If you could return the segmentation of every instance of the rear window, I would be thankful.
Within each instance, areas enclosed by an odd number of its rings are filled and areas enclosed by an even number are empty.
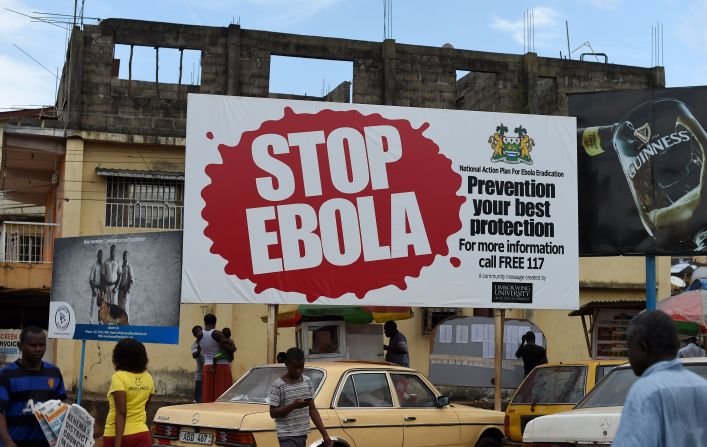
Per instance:
[[[255,368],[249,371],[244,377],[225,392],[217,401],[222,402],[265,403],[269,403],[270,388],[274,380],[282,376],[286,373],[286,368],[284,367],[271,367]],[[321,370],[309,368],[305,368],[303,374],[311,379],[313,388],[316,392],[325,375]]]
[[[554,367],[535,368],[524,381],[513,399],[513,404],[576,404],[584,395],[587,368],[583,366],[558,366]]]
[[[597,383],[603,379],[608,373],[618,366],[619,365],[601,365],[596,367],[596,378],[595,382]]]
[[[585,408],[608,407],[623,406],[628,392],[630,388],[638,379],[631,368],[626,367],[622,368],[617,368],[610,372],[575,408]],[[689,370],[703,377],[707,378],[707,364],[685,364],[684,366]]]

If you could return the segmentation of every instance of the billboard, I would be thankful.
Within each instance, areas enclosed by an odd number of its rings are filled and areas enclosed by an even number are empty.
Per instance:
[[[62,238],[56,239],[54,245],[51,295],[48,333],[50,337],[88,340],[115,341],[128,337],[151,343],[178,344],[182,253],[182,231],[177,231],[156,232]]]
[[[21,356],[21,352],[18,345],[21,330],[17,329],[0,329],[0,368],[4,368],[5,366],[18,360]]]
[[[578,305],[578,277],[575,118],[200,95],[188,95],[183,283],[182,301],[188,303],[305,303],[352,305],[554,308],[575,309]]]
[[[578,133],[578,156],[580,255],[683,255],[704,253],[707,249],[707,194],[707,166],[705,162],[707,111],[707,87],[652,90],[640,90],[570,95],[569,113],[577,117]]]

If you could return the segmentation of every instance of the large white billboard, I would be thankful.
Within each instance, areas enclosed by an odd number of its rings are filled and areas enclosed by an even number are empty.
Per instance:
[[[190,94],[188,99],[182,303],[266,303],[574,309],[578,307],[578,264],[575,118],[218,96]]]

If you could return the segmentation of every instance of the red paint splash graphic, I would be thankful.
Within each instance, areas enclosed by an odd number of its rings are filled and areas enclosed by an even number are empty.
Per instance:
[[[271,289],[304,294],[310,303],[321,297],[338,298],[349,292],[362,299],[368,292],[390,285],[406,290],[406,277],[419,277],[423,267],[431,265],[437,255],[448,256],[447,238],[461,229],[459,210],[466,198],[457,195],[462,179],[451,167],[451,160],[441,154],[436,143],[423,135],[428,123],[415,130],[407,120],[387,119],[378,114],[364,115],[357,111],[340,111],[324,110],[314,114],[299,114],[286,107],[282,119],[263,122],[260,129],[244,132],[236,146],[218,145],[223,162],[205,167],[212,182],[201,191],[205,204],[201,216],[209,223],[204,232],[213,242],[211,252],[222,256],[227,262],[225,273],[254,282],[256,294]],[[292,144],[275,154],[272,146],[268,146],[268,155],[290,170],[294,185],[292,194],[280,200],[265,200],[258,189],[256,178],[264,179],[273,189],[286,188],[280,177],[259,167],[254,160],[253,142],[259,137],[284,140],[302,132],[323,132],[326,141],[316,145],[317,181],[322,193],[312,188],[312,166],[303,174],[304,157],[312,161],[312,152],[306,157],[301,147]],[[361,164],[354,170],[352,144],[365,145],[370,162],[370,142],[365,135],[377,126],[393,127],[399,136],[402,153],[396,161],[386,161],[387,187],[372,187],[374,173],[368,172],[369,182],[353,193],[342,192],[332,177],[345,178],[352,182],[361,171]],[[357,132],[361,137],[342,141],[346,172],[332,172],[330,166],[342,166],[332,161],[329,137],[343,129],[349,137]],[[395,219],[396,199],[405,196],[415,202],[404,219]],[[411,243],[404,236],[416,229],[418,238],[427,241],[427,250]],[[318,259],[315,265],[299,266],[291,259],[310,256]],[[255,259],[254,245],[258,251],[258,260],[266,259],[272,271],[262,271]],[[261,225],[261,238],[249,239],[249,218],[251,227]],[[414,228],[412,214],[420,215],[425,231]],[[389,155],[390,141],[379,136],[380,146]],[[293,226],[300,236],[306,234],[302,239],[287,240]],[[372,239],[378,254],[388,252],[388,257],[370,255]],[[290,232],[283,230],[284,215],[290,218]],[[308,211],[292,218],[292,209]],[[333,204],[349,211],[331,211]],[[265,217],[253,224],[254,213]],[[409,242],[401,247],[400,240]],[[210,131],[207,138],[214,138]],[[361,230],[367,221],[367,229]]]

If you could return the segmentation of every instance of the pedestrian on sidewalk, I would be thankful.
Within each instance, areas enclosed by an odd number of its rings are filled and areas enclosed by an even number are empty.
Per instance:
[[[543,364],[548,363],[546,349],[536,344],[536,337],[534,332],[530,331],[523,335],[521,344],[515,354],[516,358],[522,358],[524,366],[524,375],[526,376],[537,366]]]
[[[21,352],[21,358],[0,370],[0,445],[7,447],[50,447],[37,420],[31,410],[30,399],[36,404],[42,402],[55,399],[63,401],[67,399],[63,378],[59,368],[42,360],[46,350],[46,335],[42,329],[36,326],[27,326],[21,332],[18,346]]]
[[[706,356],[705,350],[700,347],[697,343],[697,337],[691,336],[685,340],[687,344],[682,348],[678,352],[678,357],[681,358],[704,357]]]
[[[320,446],[331,447],[331,439],[327,433],[318,411],[314,403],[314,390],[310,378],[303,375],[305,360],[304,352],[300,349],[294,347],[287,350],[285,364],[288,371],[272,383],[270,394],[270,416],[275,420],[277,437],[280,447],[305,447],[306,439],[310,429],[310,419],[312,420],[323,438],[323,442]]]
[[[384,350],[386,350],[385,359],[388,362],[397,364],[405,367],[409,367],[409,354],[407,341],[405,335],[398,331],[397,324],[393,321],[386,321],[384,325],[384,333],[386,337],[389,337],[389,343],[383,345]]]
[[[707,446],[707,427],[705,423],[704,407],[707,402],[707,380],[691,371],[688,371],[676,357],[679,345],[676,327],[668,315],[658,310],[644,312],[636,316],[630,321],[627,332],[628,357],[633,371],[639,378],[629,389],[622,412],[618,430],[612,445],[616,447],[672,447]]]
[[[109,403],[109,410],[104,431],[103,447],[152,447],[152,440],[150,432],[147,426],[147,410],[151,397],[155,392],[153,378],[147,370],[148,359],[144,345],[140,341],[130,338],[125,338],[118,342],[113,351],[113,361],[116,372],[112,375],[111,382],[107,395]]]
[[[194,403],[202,403],[202,382],[204,362],[204,356],[201,350],[199,343],[200,338],[203,336],[203,328],[199,325],[195,325],[192,329],[192,333],[196,340],[192,344],[191,349],[192,357],[195,359],[196,365],[194,383]]]
[[[211,314],[204,315],[204,328],[202,336],[199,342],[200,348],[204,356],[204,364],[202,378],[202,400],[204,403],[213,402],[231,386],[233,382],[230,365],[227,359],[214,360],[214,356],[219,352],[220,347],[220,343],[224,338],[222,332],[215,329],[217,320],[215,315]]]

